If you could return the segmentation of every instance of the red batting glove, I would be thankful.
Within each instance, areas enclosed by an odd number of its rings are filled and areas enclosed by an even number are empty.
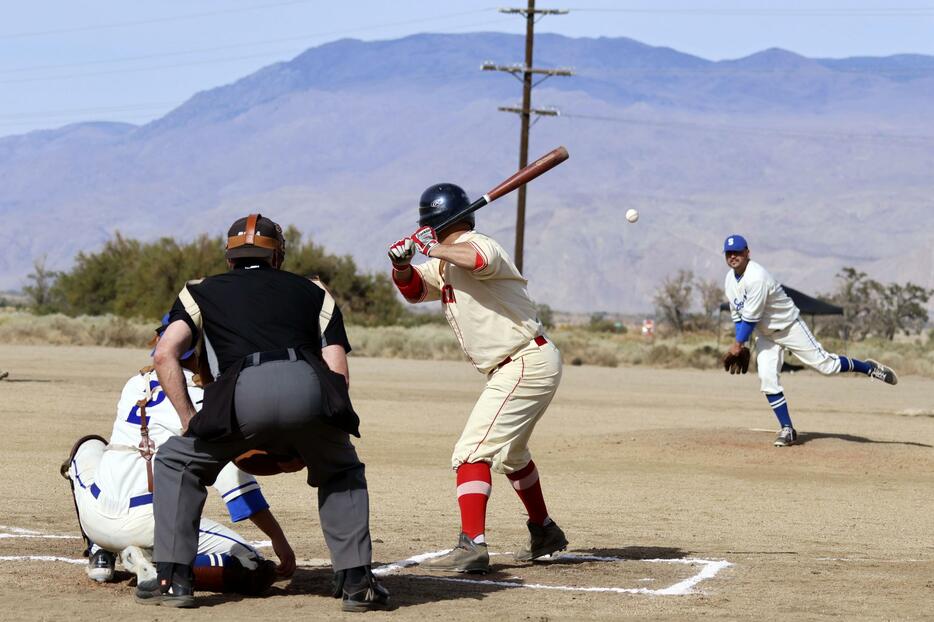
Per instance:
[[[439,244],[435,230],[429,226],[423,226],[416,231],[411,237],[419,252],[420,252],[426,256],[430,256],[430,250]]]
[[[396,270],[403,271],[410,266],[411,260],[415,253],[414,241],[410,238],[404,238],[399,240],[390,246],[388,251],[388,255],[393,265]]]

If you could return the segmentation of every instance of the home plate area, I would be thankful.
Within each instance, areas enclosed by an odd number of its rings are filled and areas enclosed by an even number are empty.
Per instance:
[[[662,596],[681,595],[699,592],[698,584],[714,577],[722,570],[733,564],[724,560],[710,560],[670,555],[673,549],[630,548],[563,553],[539,560],[534,564],[514,562],[511,553],[491,553],[491,573],[484,575],[453,574],[431,571],[419,564],[444,554],[446,550],[422,554],[400,561],[374,568],[374,573],[381,576],[394,575],[421,581],[442,582],[468,589],[484,586],[494,588],[657,595]]]
[[[627,548],[576,550],[540,559],[533,563],[515,562],[511,553],[491,553],[491,572],[483,576],[430,571],[421,563],[445,554],[447,550],[422,553],[399,561],[374,565],[374,574],[383,577],[447,585],[445,589],[453,594],[518,589],[617,594],[639,594],[659,596],[675,596],[704,592],[704,584],[732,565],[729,561],[688,557],[681,549],[657,547],[625,547]],[[83,544],[77,534],[52,534],[23,528],[0,526],[0,540],[7,541],[0,555],[0,563],[43,563],[84,565],[87,559],[75,556]],[[297,566],[309,569],[323,569],[329,566],[328,560],[300,560]],[[269,549],[268,540],[250,543],[257,548]],[[329,582],[329,572],[327,577],[316,577],[325,583]],[[87,581],[81,571],[79,582]]]

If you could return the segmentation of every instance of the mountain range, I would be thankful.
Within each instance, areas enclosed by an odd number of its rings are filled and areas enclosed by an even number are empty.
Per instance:
[[[830,291],[841,266],[856,266],[882,282],[907,281],[934,286],[934,57],[907,54],[880,58],[814,59],[773,48],[739,59],[716,62],[625,38],[571,38],[546,33],[535,38],[535,67],[573,67],[573,77],[552,77],[534,88],[533,106],[555,106],[562,114],[540,119],[530,132],[532,158],[563,143],[571,160],[529,185],[525,269],[534,298],[564,311],[650,311],[653,292],[666,276],[683,267],[719,282],[727,270],[720,252],[723,237],[734,232],[747,236],[754,257],[786,284],[812,293]],[[8,225],[0,230],[0,290],[22,287],[35,259],[45,256],[50,267],[67,270],[77,252],[96,250],[115,232],[143,239],[220,234],[234,218],[256,211],[299,228],[332,252],[350,254],[365,270],[387,270],[386,246],[416,228],[418,197],[426,186],[443,180],[460,184],[475,198],[517,169],[519,117],[497,111],[497,106],[518,104],[521,85],[507,73],[479,71],[482,61],[512,64],[522,59],[524,37],[492,33],[418,35],[387,41],[340,40],[307,50],[290,61],[271,65],[228,85],[201,92],[159,119],[142,126],[96,121],[0,138],[0,214]],[[477,228],[496,237],[512,252],[516,201],[511,195],[477,212]],[[629,224],[623,215],[629,207],[640,210],[639,223]]]

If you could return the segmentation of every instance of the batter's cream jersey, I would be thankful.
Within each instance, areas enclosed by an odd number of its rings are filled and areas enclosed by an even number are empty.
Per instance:
[[[454,243],[467,243],[474,247],[481,258],[481,265],[472,271],[435,258],[415,267],[425,285],[419,302],[440,299],[445,315],[466,355],[479,371],[486,374],[493,370],[505,359],[527,345],[533,339],[543,333],[543,327],[538,318],[536,306],[528,294],[527,283],[506,252],[495,240],[474,231],[468,231],[458,237]]]
[[[92,491],[103,506],[109,508],[113,514],[119,514],[131,507],[151,502],[145,460],[138,450],[141,439],[141,420],[138,402],[147,398],[146,414],[150,438],[158,448],[168,439],[181,433],[181,421],[160,385],[153,371],[138,374],[128,380],[120,397],[110,442],[104,453],[96,473]],[[255,479],[237,468],[233,463],[228,463],[218,476],[213,486],[223,497],[232,522],[239,521],[269,507]],[[184,370],[190,398],[199,410],[203,398],[203,390],[193,383],[191,372]]]
[[[728,271],[725,280],[725,293],[730,303],[732,321],[737,322],[741,320],[757,324],[757,330],[770,331],[783,330],[792,324],[799,317],[800,311],[781,286],[761,265],[750,260],[743,275],[738,279],[732,270]]]

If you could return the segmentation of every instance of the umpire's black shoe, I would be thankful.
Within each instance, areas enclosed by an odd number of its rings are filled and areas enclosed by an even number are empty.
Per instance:
[[[154,579],[137,584],[135,599],[137,603],[147,605],[158,605],[179,608],[194,608],[196,605],[192,588],[183,587],[173,583],[164,591],[159,579]]]
[[[390,596],[389,591],[379,583],[371,571],[370,566],[355,568],[340,572],[340,576],[336,578],[335,583],[342,583],[342,610],[346,612],[364,612],[372,610],[383,610],[391,608],[389,600]]]

